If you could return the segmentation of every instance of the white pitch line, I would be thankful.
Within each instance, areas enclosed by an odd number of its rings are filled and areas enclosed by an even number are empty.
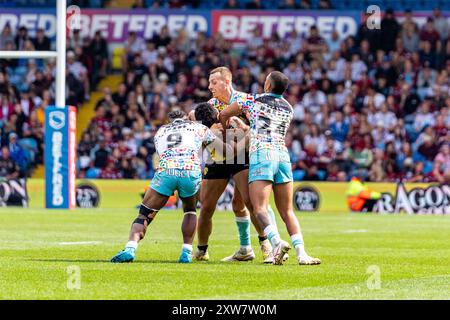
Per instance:
[[[93,245],[101,243],[101,241],[83,241],[81,242],[63,242],[57,243],[60,245]]]
[[[348,230],[342,231],[345,233],[365,233],[369,231],[365,229],[356,229],[354,230]]]

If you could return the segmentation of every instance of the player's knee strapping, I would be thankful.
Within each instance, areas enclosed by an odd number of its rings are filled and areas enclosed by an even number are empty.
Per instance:
[[[145,225],[144,223],[147,222],[147,226],[149,225],[159,210],[152,209],[145,206],[146,205],[141,204],[139,211],[139,215],[145,217],[144,219],[139,217],[135,219],[134,223]]]

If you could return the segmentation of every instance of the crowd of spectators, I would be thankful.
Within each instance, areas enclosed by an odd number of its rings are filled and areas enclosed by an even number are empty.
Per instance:
[[[55,59],[32,59],[26,58],[14,59],[0,59],[0,125],[2,154],[0,158],[0,177],[28,177],[37,164],[43,163],[44,111],[47,106],[55,104],[55,75],[56,63]],[[98,31],[92,39],[88,38],[80,39],[76,31],[67,45],[66,104],[79,107],[90,98],[90,91],[95,88],[99,80],[106,75],[108,60],[108,51],[107,44]],[[0,50],[47,51],[55,48],[55,44],[45,34],[44,29],[38,29],[35,35],[30,36],[26,27],[22,26],[15,30],[7,23],[0,34]],[[10,151],[4,151],[5,147]]]
[[[96,112],[78,146],[78,176],[92,178],[134,178],[147,179],[153,176],[157,162],[153,138],[156,131],[165,121],[168,112],[178,108],[188,112],[196,103],[208,100],[211,96],[208,87],[208,71],[218,66],[228,66],[232,71],[235,90],[261,94],[265,77],[271,70],[282,70],[292,81],[285,97],[294,106],[294,119],[287,137],[295,180],[345,181],[355,175],[370,181],[450,181],[450,55],[449,26],[439,9],[435,9],[424,25],[420,27],[413,21],[411,11],[406,11],[401,24],[390,9],[386,13],[379,29],[368,29],[364,19],[356,35],[343,39],[335,32],[330,39],[324,39],[315,25],[307,37],[301,37],[295,31],[283,40],[275,33],[268,39],[264,39],[259,28],[255,28],[252,39],[242,48],[224,40],[219,33],[209,36],[201,32],[193,39],[183,30],[171,35],[166,27],[149,39],[144,39],[131,31],[124,46],[123,81],[117,88],[105,88],[103,98],[96,104]],[[54,103],[55,60],[51,59],[0,59],[0,118],[1,136],[0,177],[27,176],[35,165],[43,162],[43,124],[45,107]],[[98,31],[92,39],[83,37],[75,30],[67,41],[67,104],[80,107],[108,70],[108,44]],[[48,50],[55,47],[40,29],[31,38],[25,26],[13,31],[7,24],[0,34],[0,50]],[[135,1],[135,7],[139,8],[145,2]],[[289,9],[290,1],[284,1],[282,5]],[[227,4],[231,9],[235,1],[230,0]]]
[[[201,32],[193,39],[183,30],[172,36],[166,27],[149,39],[143,39],[131,31],[124,47],[124,79],[118,88],[106,88],[103,99],[97,104],[96,113],[83,137],[79,147],[79,176],[110,178],[151,178],[155,168],[154,133],[165,120],[168,112],[177,108],[189,112],[194,104],[211,98],[208,88],[208,71],[218,66],[228,66],[232,71],[235,90],[262,94],[265,76],[272,70],[282,70],[292,81],[285,97],[294,106],[294,119],[287,137],[295,180],[308,180],[346,181],[355,175],[370,181],[450,181],[450,97],[449,92],[450,54],[449,25],[437,8],[421,28],[412,20],[410,11],[405,12],[405,20],[400,24],[391,10],[387,10],[379,29],[368,29],[364,19],[356,35],[343,39],[336,33],[329,39],[324,39],[314,25],[306,38],[294,32],[285,39],[280,39],[275,32],[270,39],[264,39],[259,28],[255,29],[252,39],[241,49],[226,41],[217,33],[209,37]]]
[[[200,0],[135,0],[131,6],[133,9],[144,9],[148,8],[153,9],[163,9],[167,8],[174,9],[208,8],[215,9],[219,8],[228,9],[238,9],[261,10],[267,9],[294,10],[303,10],[320,9],[327,10],[334,9],[333,1],[329,0],[291,0],[273,1],[251,0],[218,0],[214,1]],[[103,5],[107,4],[106,0]]]

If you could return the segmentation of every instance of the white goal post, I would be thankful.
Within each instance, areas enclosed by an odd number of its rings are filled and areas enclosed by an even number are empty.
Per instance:
[[[76,133],[76,108],[72,106],[66,106],[66,33],[67,13],[66,0],[57,0],[56,20],[57,24],[56,51],[0,51],[0,58],[56,58],[56,71],[55,102],[55,106],[47,106],[45,110],[45,133],[44,137],[45,143],[44,154],[45,176],[45,207],[59,209],[71,209],[76,207]]]
[[[61,107],[65,106],[65,90],[66,56],[66,0],[57,0],[57,28],[56,51],[0,51],[0,59],[5,58],[11,58],[15,59],[24,58],[56,58],[57,65],[56,66],[56,76],[55,99],[55,104]]]

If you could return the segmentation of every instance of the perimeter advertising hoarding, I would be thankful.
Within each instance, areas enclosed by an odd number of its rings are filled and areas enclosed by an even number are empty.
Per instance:
[[[159,32],[162,26],[167,26],[171,34],[175,35],[178,30],[185,29],[189,37],[195,37],[199,31],[205,32],[210,35],[220,31],[228,41],[239,42],[245,42],[251,39],[253,29],[259,24],[264,37],[269,37],[274,30],[283,38],[295,29],[302,36],[307,36],[310,26],[315,25],[319,28],[321,35],[326,39],[330,38],[332,31],[336,30],[342,38],[356,34],[363,12],[355,10],[343,11],[325,10],[209,10],[139,9],[135,10],[127,9],[81,9],[79,22],[81,29],[81,37],[93,36],[97,29],[101,31],[109,43],[124,43],[130,30],[147,39],[151,38],[153,34]],[[20,26],[25,26],[29,31],[30,36],[34,36],[37,28],[43,28],[48,36],[54,40],[56,36],[56,9],[5,9],[1,8],[0,13],[0,32],[7,23],[14,30]],[[432,15],[431,11],[413,12],[413,19],[421,26],[426,22],[426,18]],[[74,25],[71,17],[75,11],[71,11],[68,17],[68,25]],[[450,21],[450,12],[442,12],[442,15]],[[401,23],[403,18],[402,13],[396,15]]]
[[[27,189],[27,180],[24,178],[20,178],[18,179],[5,179],[0,181],[0,207],[18,206],[23,207],[28,207],[29,199]]]
[[[400,186],[395,183],[367,183],[367,186],[372,190],[380,192],[384,194],[384,212],[389,214],[389,202],[394,209],[391,213],[395,212],[395,206],[398,200],[399,209],[402,206],[401,212],[408,212],[402,208],[408,208],[408,203],[416,207],[424,204],[422,213],[427,213],[426,205],[430,208],[436,203],[448,208],[449,204],[445,205],[450,199],[450,186],[446,185],[443,187],[436,184],[418,183],[412,184],[406,183],[400,192],[406,191],[399,198],[397,190]],[[142,200],[141,195],[151,182],[144,180],[90,180],[88,181],[97,187],[102,199],[99,205],[100,208],[135,208]],[[310,214],[331,213],[336,214],[346,214],[351,213],[346,202],[346,192],[349,184],[345,182],[294,182],[294,191],[304,189],[305,186],[311,189],[315,190],[320,201],[316,211]],[[33,208],[43,208],[45,205],[44,200],[44,179],[28,179],[27,184],[28,194],[30,198],[29,206]],[[223,208],[227,208],[225,201],[231,197],[226,196],[221,204]],[[412,202],[406,202],[405,193]],[[305,203],[303,200],[300,205],[305,208]],[[305,210],[301,213],[309,214],[310,213]],[[312,201],[312,206],[316,203]],[[305,199],[304,194],[301,198]],[[294,201],[296,196],[294,192]],[[272,205],[274,205],[272,196]],[[444,214],[445,210],[441,212]],[[307,209],[311,212],[310,208]]]
[[[356,34],[360,21],[360,11],[354,11],[345,12],[337,11],[302,11],[290,10],[286,11],[230,10],[214,10],[212,13],[212,33],[220,32],[225,39],[236,42],[246,42],[253,37],[253,30],[259,26],[262,32],[263,38],[269,38],[274,31],[282,38],[286,37],[295,30],[301,37],[307,37],[311,26],[316,25],[324,38],[329,40],[333,31],[337,31],[341,38]]]
[[[198,31],[209,32],[210,20],[211,12],[206,10],[141,10],[119,9],[101,9],[97,10],[89,9],[81,9],[79,22],[80,26],[80,34],[82,38],[87,36],[92,37],[98,29],[102,32],[104,37],[111,43],[124,43],[126,40],[130,31],[135,31],[138,35],[147,39],[152,37],[154,33],[158,33],[163,26],[168,26],[170,34],[174,35],[180,29],[185,29],[189,37],[195,37]],[[25,26],[29,31],[33,37],[37,28],[44,28],[47,36],[53,39],[56,37],[56,19],[55,10],[47,9],[0,9],[0,32],[8,22],[14,31],[18,26]],[[72,19],[73,13],[68,18],[68,25],[74,26]]]

